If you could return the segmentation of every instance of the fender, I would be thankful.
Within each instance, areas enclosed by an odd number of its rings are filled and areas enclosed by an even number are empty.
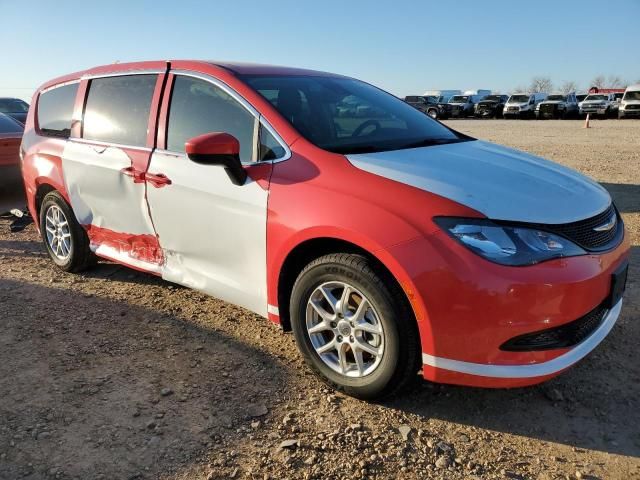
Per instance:
[[[429,192],[361,170],[351,165],[344,156],[327,152],[312,145],[303,138],[291,145],[293,158],[275,164],[271,179],[267,223],[267,282],[269,319],[279,324],[278,286],[284,263],[294,249],[305,242],[316,239],[334,239],[350,243],[367,252],[383,264],[401,286],[410,302],[419,323],[428,319],[427,310],[417,294],[417,290],[407,265],[401,265],[388,250],[396,246],[429,236],[440,229],[432,220],[434,214],[484,218],[479,212]],[[372,192],[385,192],[378,196],[371,196]],[[408,262],[421,260],[418,258],[408,258]]]

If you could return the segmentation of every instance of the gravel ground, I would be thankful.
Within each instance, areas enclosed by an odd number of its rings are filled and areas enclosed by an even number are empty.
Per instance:
[[[578,121],[462,121],[450,121],[451,126],[474,136],[540,154],[589,174],[610,189],[625,219],[635,249],[623,314],[609,338],[581,364],[543,386],[509,390],[487,390],[438,385],[418,381],[400,396],[380,403],[365,403],[334,393],[309,373],[299,358],[292,338],[250,312],[105,261],[82,275],[61,274],[49,261],[33,227],[11,235],[6,219],[0,223],[0,479],[216,479],[221,478],[414,479],[619,479],[640,478],[640,364],[637,353],[640,330],[640,121],[594,121],[588,131]]]

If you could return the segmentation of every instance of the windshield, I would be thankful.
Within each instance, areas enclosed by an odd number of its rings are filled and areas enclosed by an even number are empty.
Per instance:
[[[587,95],[583,94],[577,94],[576,96],[576,100],[577,98],[578,102],[580,102],[584,101],[586,99]]]
[[[417,96],[407,96],[406,98],[405,96],[405,101],[415,103],[420,103],[424,102],[424,101],[423,97]]]
[[[0,133],[18,133],[23,131],[23,126],[12,118],[2,114],[0,114]]]
[[[523,103],[528,102],[530,97],[527,95],[512,95],[509,100],[509,103]]]
[[[640,91],[627,91],[625,94],[623,99],[626,100],[640,100]]]
[[[488,101],[501,101],[501,96],[497,95],[488,95],[490,96],[486,96],[483,100]]]
[[[305,138],[319,147],[329,151],[342,154],[375,152],[457,142],[470,139],[453,131],[394,96],[363,82],[353,79],[340,77],[283,75],[279,76],[253,75],[243,75],[242,79],[271,103],[291,124]]]
[[[549,95],[546,100],[551,101],[566,101],[566,96],[562,95]]]
[[[18,99],[8,98],[2,98],[0,101],[0,113],[26,113],[29,107],[27,103],[23,101]]]
[[[605,101],[609,98],[605,95],[588,95],[585,100],[588,101]]]
[[[469,96],[457,95],[453,95],[455,96],[451,97],[448,103],[467,103],[470,97]]]

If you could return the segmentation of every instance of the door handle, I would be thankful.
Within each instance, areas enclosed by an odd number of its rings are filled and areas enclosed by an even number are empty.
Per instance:
[[[144,172],[137,170],[132,166],[130,167],[126,167],[121,169],[120,172],[125,175],[133,178],[134,183],[140,183],[144,182]]]
[[[144,180],[150,183],[155,187],[160,188],[166,185],[171,185],[172,181],[165,175],[161,173],[157,174],[145,173],[144,176]]]

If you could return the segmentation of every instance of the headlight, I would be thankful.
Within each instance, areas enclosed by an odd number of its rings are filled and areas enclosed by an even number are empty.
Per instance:
[[[437,217],[434,221],[453,238],[472,251],[486,259],[502,265],[517,266],[531,265],[555,258],[587,254],[584,250],[570,241],[564,238],[549,232],[518,226],[500,225],[489,220]]]

